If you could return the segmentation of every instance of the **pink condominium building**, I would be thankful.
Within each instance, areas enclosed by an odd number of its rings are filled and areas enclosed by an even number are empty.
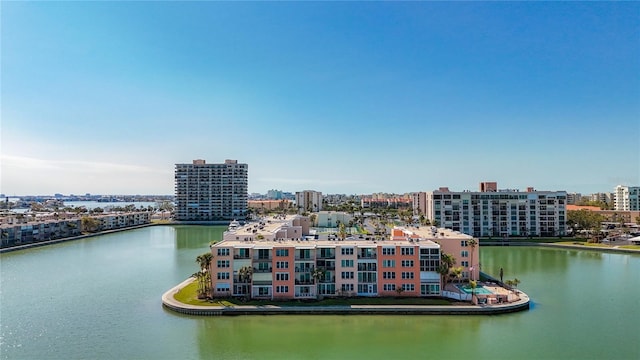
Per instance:
[[[429,230],[427,238],[418,232],[422,229],[395,228],[389,239],[383,241],[349,238],[342,240],[320,235],[320,239],[309,235],[309,219],[300,215],[293,215],[285,217],[269,218],[259,223],[250,223],[244,226],[230,229],[225,233],[222,241],[211,246],[213,258],[211,267],[214,296],[247,296],[251,298],[286,299],[297,299],[339,296],[406,296],[441,296],[441,280],[438,271],[441,253],[445,243],[450,243],[448,248],[460,249],[461,241],[471,240],[470,236],[440,229],[436,233]]]

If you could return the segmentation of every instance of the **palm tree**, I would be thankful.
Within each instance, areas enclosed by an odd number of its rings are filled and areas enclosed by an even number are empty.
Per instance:
[[[473,257],[474,259],[474,251],[477,244],[478,244],[476,240],[474,239],[472,239],[467,242],[467,243],[471,248],[471,254],[470,258],[471,262],[470,277],[471,280],[474,280],[474,275],[475,267]]]
[[[451,269],[451,276],[453,277],[459,282],[462,277],[463,269],[462,267],[456,267]]]
[[[471,286],[472,292],[472,302],[474,302],[475,294],[475,290],[477,286],[477,281],[473,280],[470,280],[469,283],[470,288]]]
[[[198,291],[199,297],[206,297],[210,293],[211,285],[210,267],[211,261],[213,257],[210,252],[206,252],[196,257],[195,261],[199,264],[200,270],[197,274],[201,274],[195,278],[197,278],[199,282],[198,285]]]
[[[311,273],[311,277],[313,278],[316,285],[316,297],[318,296],[319,290],[319,281],[323,279],[325,275],[326,272],[324,268],[320,267],[315,267]]]
[[[447,278],[450,273],[451,268],[452,268],[456,261],[454,257],[450,254],[442,253],[441,254],[440,264],[437,271],[441,275],[443,288],[446,286],[448,278]]]
[[[239,269],[238,273],[240,282],[247,283],[251,282],[251,280],[253,272],[253,268],[250,266],[244,266]]]
[[[512,284],[514,288],[518,288],[517,287],[521,282],[518,278],[514,278],[514,280],[512,280]]]

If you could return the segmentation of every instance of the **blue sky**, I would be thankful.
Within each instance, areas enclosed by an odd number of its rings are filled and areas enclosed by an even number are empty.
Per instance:
[[[166,2],[3,2],[1,10],[1,192],[10,195],[67,193],[124,194],[173,194],[173,165],[201,158],[213,163],[233,158],[249,164],[249,192],[264,192],[273,188],[289,191],[312,189],[328,193],[353,193],[429,191],[444,185],[454,190],[477,189],[479,181],[497,181],[501,188],[577,191],[585,193],[611,191],[616,184],[640,185],[640,3],[631,2],[486,2],[403,2],[268,2],[264,3]]]

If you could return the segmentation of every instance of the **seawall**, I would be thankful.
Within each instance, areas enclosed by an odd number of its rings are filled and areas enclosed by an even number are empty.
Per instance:
[[[203,306],[184,304],[174,299],[174,295],[182,288],[194,280],[188,279],[162,294],[162,303],[164,307],[175,312],[188,315],[209,316],[269,315],[492,315],[516,312],[529,309],[530,299],[525,293],[519,292],[520,300],[509,304],[476,305],[372,305],[316,306],[280,306],[274,305],[256,306],[248,305],[226,306]]]

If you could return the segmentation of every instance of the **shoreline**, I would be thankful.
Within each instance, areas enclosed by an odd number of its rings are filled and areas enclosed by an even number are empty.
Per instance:
[[[527,294],[519,291],[520,300],[507,304],[477,305],[349,305],[319,306],[289,306],[267,305],[262,306],[248,305],[226,306],[205,306],[184,304],[176,300],[173,296],[181,289],[195,280],[193,278],[189,278],[162,294],[162,306],[167,309],[181,314],[199,316],[230,316],[253,315],[410,315],[492,315],[517,312],[530,309],[530,300]]]

